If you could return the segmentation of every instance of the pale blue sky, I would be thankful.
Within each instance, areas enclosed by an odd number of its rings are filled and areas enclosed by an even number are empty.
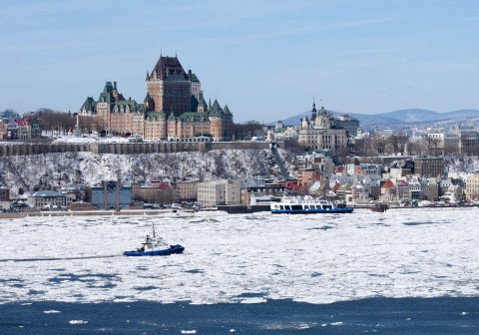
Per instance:
[[[309,110],[314,95],[318,103],[334,111],[371,114],[406,108],[423,108],[443,112],[466,108],[479,108],[479,1],[471,0],[323,0],[267,1],[253,0],[231,1],[165,1],[157,0],[123,1],[94,0],[42,1],[0,0],[0,110],[11,108],[23,112],[48,107],[64,111],[77,111],[88,95],[97,97],[106,81],[117,81],[119,90],[126,96],[142,102],[145,95],[144,73],[153,68],[161,52],[165,55],[177,54],[185,69],[191,68],[199,77],[207,99],[217,97],[221,104],[228,103],[236,121],[257,120],[266,122],[284,118]]]

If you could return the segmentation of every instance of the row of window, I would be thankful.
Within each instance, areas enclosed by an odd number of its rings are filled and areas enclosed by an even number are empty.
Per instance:
[[[273,209],[286,210],[300,211],[303,210],[328,210],[332,208],[332,206],[330,205],[273,205]]]

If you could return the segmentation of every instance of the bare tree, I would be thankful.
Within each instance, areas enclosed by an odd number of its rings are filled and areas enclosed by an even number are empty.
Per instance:
[[[394,154],[400,153],[401,154],[405,154],[405,150],[409,141],[409,137],[407,135],[403,134],[395,134],[397,135],[393,135],[389,138],[389,142],[392,148]]]
[[[47,108],[43,108],[36,111],[31,117],[33,119],[38,123],[41,129],[46,130],[54,131],[59,134],[71,131],[75,128],[76,121],[74,117],[69,113],[59,112]]]
[[[82,132],[90,134],[93,130],[94,126],[94,124],[93,120],[91,116],[80,115],[78,116],[79,126]]]
[[[425,145],[427,149],[427,152],[425,152],[429,155],[437,155],[439,150],[438,149],[440,143],[440,139],[430,136],[426,136],[425,139]]]
[[[378,156],[384,155],[386,152],[387,154],[388,144],[388,140],[385,136],[381,135],[375,135],[374,137],[373,135],[372,147],[376,152]]]
[[[232,128],[233,135],[236,140],[248,140],[259,133],[263,128],[263,125],[255,121],[251,121],[241,124],[234,124]]]

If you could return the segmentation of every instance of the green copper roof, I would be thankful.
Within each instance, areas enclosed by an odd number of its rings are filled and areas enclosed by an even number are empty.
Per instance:
[[[92,112],[92,114],[95,110],[96,103],[93,98],[94,97],[87,97],[87,98],[81,108],[81,109],[85,109],[84,108],[88,111]]]
[[[324,107],[320,107],[322,108],[320,109],[318,115],[321,116],[327,116],[328,114]]]
[[[231,116],[232,114],[230,111],[228,106],[226,105],[225,104],[224,110],[224,114],[228,116]]]
[[[163,116],[165,116],[165,114],[160,112],[150,112],[148,113],[147,114],[147,118],[151,119],[152,120],[157,120],[159,119]]]
[[[206,113],[190,112],[186,112],[188,113],[183,113],[180,117],[181,121],[184,122],[204,122],[208,121],[208,117]]]
[[[215,100],[211,108],[210,110],[209,108],[209,116],[212,117],[221,117],[223,113],[223,109],[220,106],[217,100],[215,98]]]

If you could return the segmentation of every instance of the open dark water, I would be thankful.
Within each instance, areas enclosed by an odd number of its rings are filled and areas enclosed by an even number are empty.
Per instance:
[[[288,300],[270,300],[265,303],[249,304],[230,304],[192,305],[186,303],[164,304],[152,302],[113,303],[103,303],[89,304],[54,302],[13,303],[0,305],[0,335],[15,334],[218,334],[432,334],[479,334],[479,298],[460,298],[443,297],[439,298],[376,298],[319,305],[295,302]]]

